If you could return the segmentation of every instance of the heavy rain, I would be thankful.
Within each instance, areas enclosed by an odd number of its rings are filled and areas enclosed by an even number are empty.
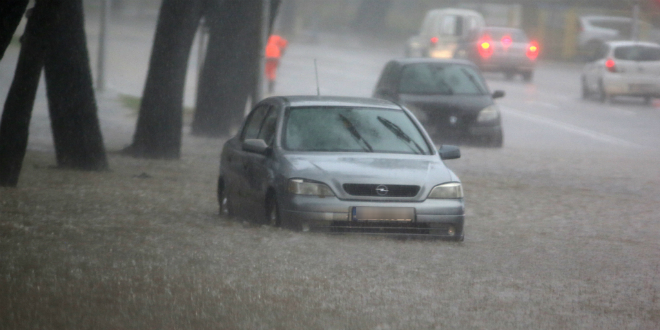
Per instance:
[[[614,52],[598,56],[606,43],[630,40],[660,43],[660,1],[652,0],[466,0],[319,0],[245,1],[254,7],[240,6],[238,1],[210,1],[226,8],[184,6],[205,1],[162,0],[80,0],[84,10],[84,29],[94,96],[91,103],[68,99],[76,108],[96,107],[105,156],[92,168],[63,156],[68,150],[61,148],[62,129],[62,94],[69,92],[56,77],[58,56],[47,55],[33,105],[28,112],[29,132],[25,156],[20,158],[18,183],[0,185],[0,329],[660,329],[660,95],[649,82],[660,79],[660,57],[647,67],[640,59],[629,65]],[[461,157],[444,163],[461,178],[465,198],[464,242],[353,234],[334,235],[296,231],[262,224],[262,218],[220,215],[216,192],[221,148],[237,132],[244,117],[261,98],[282,95],[372,96],[387,61],[409,55],[430,56],[432,50],[413,55],[409,44],[418,34],[427,11],[440,8],[472,9],[483,17],[485,26],[520,28],[535,48],[533,73],[482,70],[489,92],[504,91],[506,95],[494,101],[501,117],[503,145],[493,147],[462,139],[445,141],[429,126],[437,148],[447,143],[460,145]],[[19,143],[2,137],[21,123],[6,120],[22,52],[34,37],[22,37],[29,23],[23,11],[22,18],[0,61],[0,96],[4,106],[0,139],[0,155]],[[185,21],[159,39],[157,31],[166,4],[191,13],[190,38],[160,63],[174,63],[164,72],[184,78],[178,84],[160,76],[150,77],[158,41],[183,40]],[[180,133],[161,155],[139,140],[146,107],[163,104]],[[271,32],[288,40],[272,78],[263,52],[249,53],[249,46],[265,46],[269,16],[273,18]],[[635,72],[645,76],[624,89],[605,88],[603,80],[585,84],[601,59],[602,69],[614,75]],[[7,31],[15,0],[0,4],[3,34]],[[161,83],[181,92],[146,95]],[[200,108],[232,109],[199,117]],[[35,8],[29,16],[49,21]],[[87,125],[71,126],[92,135]],[[215,121],[221,115],[218,128],[204,125]],[[155,133],[155,140],[171,137]],[[35,0],[37,5],[57,1]],[[214,30],[229,33],[218,38]],[[177,71],[175,61],[186,64]]]

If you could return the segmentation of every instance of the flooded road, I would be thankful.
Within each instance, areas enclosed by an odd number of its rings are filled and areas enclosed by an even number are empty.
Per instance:
[[[48,328],[139,329],[151,328],[206,329],[650,329],[660,328],[660,176],[659,172],[660,110],[629,98],[602,105],[579,97],[579,64],[540,63],[533,84],[486,74],[491,90],[504,89],[508,96],[498,101],[503,113],[505,140],[502,150],[464,146],[461,159],[446,162],[463,180],[466,202],[466,239],[462,243],[300,233],[257,225],[247,219],[219,218],[214,192],[221,141],[185,136],[181,161],[147,161],[109,154],[112,172],[98,174],[50,169],[54,155],[49,148],[45,102],[36,104],[31,145],[18,189],[0,188],[0,296],[4,297],[0,310],[0,323],[5,329]],[[369,96],[382,65],[401,50],[390,45],[363,45],[357,40],[329,40],[314,44],[293,41],[282,63],[276,94],[315,94],[313,59],[317,58],[322,94]],[[100,117],[111,151],[130,143],[135,117],[108,94],[100,97]],[[118,86],[115,93],[128,93]]]

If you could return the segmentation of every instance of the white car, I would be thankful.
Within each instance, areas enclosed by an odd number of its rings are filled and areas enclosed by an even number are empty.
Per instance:
[[[585,65],[582,75],[582,95],[585,99],[595,94],[600,101],[605,101],[615,96],[641,96],[649,104],[654,97],[660,97],[660,45],[648,42],[622,41],[606,42],[597,54],[597,59]]]

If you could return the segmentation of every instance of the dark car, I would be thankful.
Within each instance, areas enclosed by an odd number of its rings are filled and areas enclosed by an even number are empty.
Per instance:
[[[440,138],[449,141],[470,141],[483,142],[493,147],[502,147],[503,139],[500,112],[493,99],[505,96],[503,91],[495,91],[492,95],[477,67],[467,60],[456,60],[408,58],[393,60],[387,63],[382,72],[372,97],[389,100],[403,105],[413,112],[435,138]]]
[[[217,193],[221,214],[229,215],[234,214],[255,217],[273,226],[281,226],[304,231],[320,231],[337,233],[354,232],[371,234],[406,235],[429,237],[445,237],[456,240],[463,240],[464,206],[462,185],[458,177],[444,165],[443,159],[460,158],[460,150],[453,146],[444,146],[437,150],[421,125],[408,110],[388,101],[372,99],[306,96],[270,97],[258,103],[247,118],[239,134],[225,143],[221,156]]]
[[[509,80],[517,74],[520,74],[525,81],[532,81],[534,69],[539,53],[539,45],[535,42],[529,40],[525,33],[521,29],[500,27],[486,27],[481,30],[480,35],[476,42],[468,45],[467,48],[457,51],[456,57],[468,59],[472,61],[484,72],[503,72]]]

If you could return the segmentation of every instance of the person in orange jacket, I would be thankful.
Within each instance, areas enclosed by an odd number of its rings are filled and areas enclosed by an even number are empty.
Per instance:
[[[273,93],[276,77],[276,71],[280,61],[281,56],[283,55],[288,43],[286,39],[276,34],[272,34],[268,39],[265,52],[266,57],[265,70],[266,77],[268,80],[268,89],[269,93]]]

